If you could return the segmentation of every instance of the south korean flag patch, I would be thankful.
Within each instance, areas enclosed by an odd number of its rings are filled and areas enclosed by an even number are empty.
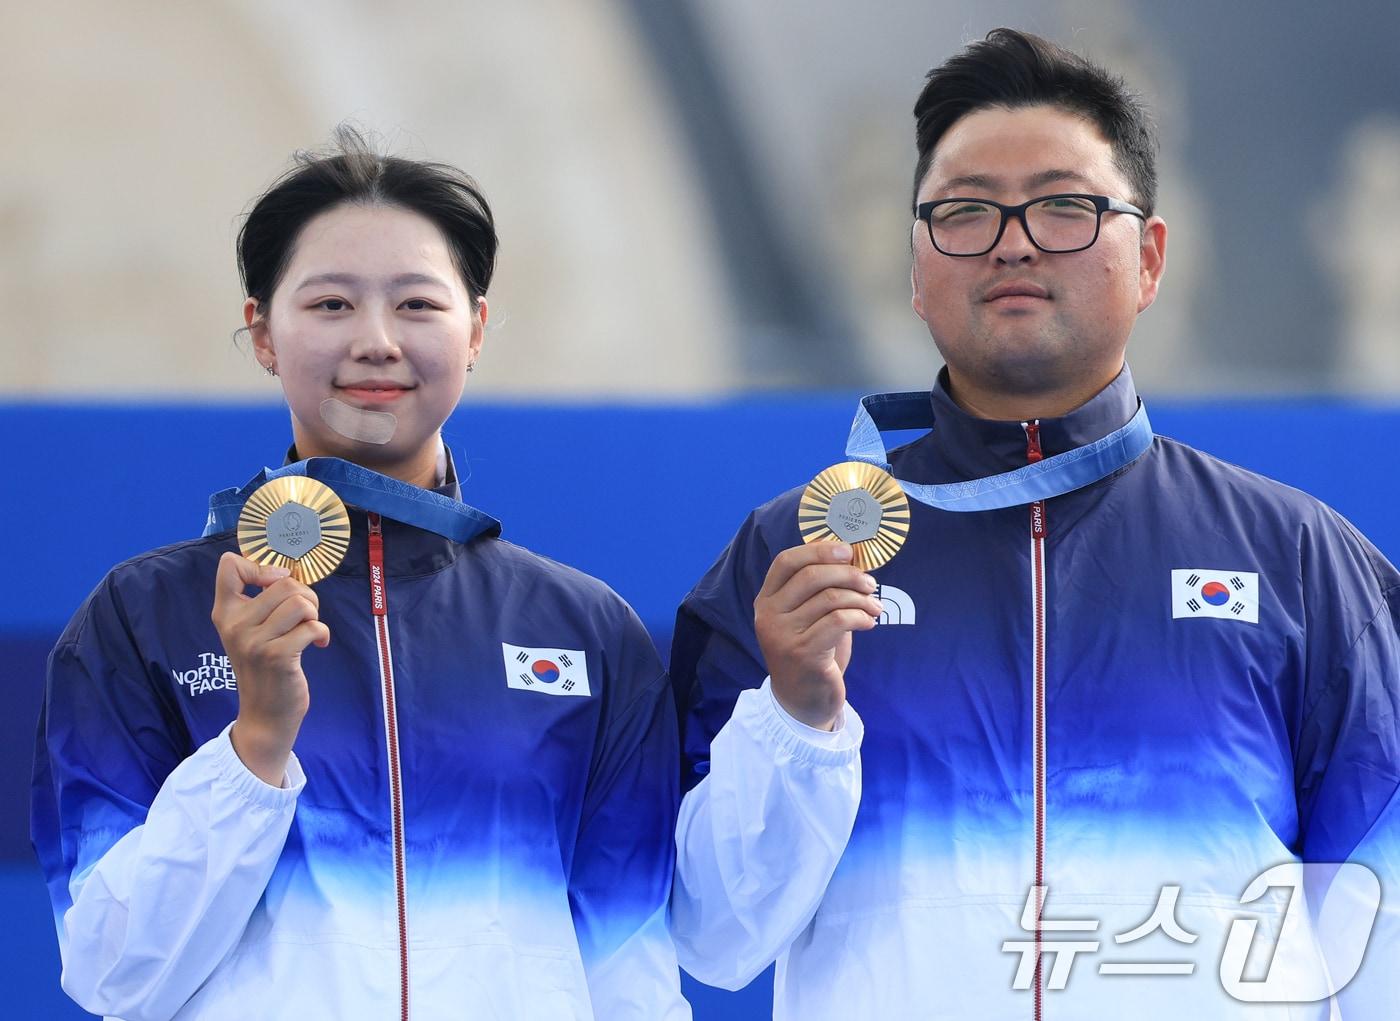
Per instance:
[[[1172,600],[1172,618],[1206,617],[1234,620],[1255,624],[1259,623],[1259,593],[1257,573],[1203,568],[1171,570]]]
[[[502,642],[502,649],[507,686],[513,689],[524,690],[559,696],[589,696],[591,692],[587,672],[585,652],[578,650],[517,646]]]

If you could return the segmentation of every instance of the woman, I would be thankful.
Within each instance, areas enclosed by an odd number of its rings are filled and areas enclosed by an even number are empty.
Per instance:
[[[293,422],[288,474],[322,477],[350,503],[350,546],[338,569],[312,587],[235,553],[237,510],[269,473],[214,498],[206,537],[156,550],[114,568],[68,625],[51,658],[36,764],[32,826],[56,910],[65,988],[86,1009],[123,1018],[689,1018],[663,918],[672,865],[677,756],[673,702],[651,643],[631,609],[601,583],[502,540],[495,520],[461,503],[453,464],[440,435],[481,349],[497,240],[489,207],[471,180],[450,167],[371,154],[359,137],[342,129],[334,155],[305,156],[254,205],[238,240],[245,318],[258,362],[280,379]]]

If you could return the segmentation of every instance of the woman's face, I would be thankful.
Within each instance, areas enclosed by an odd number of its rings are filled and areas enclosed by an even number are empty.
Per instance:
[[[479,354],[487,311],[484,299],[473,300],[457,270],[442,232],[426,217],[397,206],[346,204],[329,209],[306,224],[295,243],[292,256],[267,308],[260,310],[250,298],[244,308],[259,363],[277,370],[290,411],[299,456],[337,456],[418,485],[432,485],[436,469],[440,428],[460,399],[469,367]]]

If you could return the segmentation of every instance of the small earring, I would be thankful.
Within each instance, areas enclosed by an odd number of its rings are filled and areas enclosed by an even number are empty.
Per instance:
[[[265,368],[268,375],[274,377],[278,376],[276,369],[274,365],[266,365]]]
[[[466,372],[470,373],[474,372],[475,362],[469,362],[466,368]]]

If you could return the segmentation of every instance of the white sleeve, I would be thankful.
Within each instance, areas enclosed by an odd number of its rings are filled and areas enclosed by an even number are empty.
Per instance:
[[[766,680],[762,688],[741,693],[730,719],[710,743],[710,773],[683,798],[677,829],[677,869],[671,904],[671,926],[681,966],[700,981],[726,989],[740,989],[779,957],[810,922],[844,851],[854,823],[861,793],[860,747],[864,725],[849,704],[844,709],[844,727],[833,734],[811,730],[781,711]]]
[[[166,1021],[182,1007],[235,945],[263,894],[283,848],[305,778],[295,756],[289,760],[284,788],[273,788],[251,773],[236,755],[227,728],[175,768],[161,786],[144,823],[124,835],[89,868],[75,875],[69,884],[73,900],[60,925],[63,989],[86,1010],[132,1021]]]

